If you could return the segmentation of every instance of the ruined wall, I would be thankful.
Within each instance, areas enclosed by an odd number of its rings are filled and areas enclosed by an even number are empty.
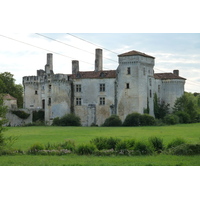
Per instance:
[[[27,109],[16,109],[22,111],[23,111],[31,115],[26,119],[22,119],[17,116],[18,115],[13,114],[11,109],[9,110],[8,111],[6,115],[6,119],[8,120],[8,123],[5,124],[5,126],[11,126],[13,127],[18,126],[22,126],[29,123],[32,123],[32,111]]]

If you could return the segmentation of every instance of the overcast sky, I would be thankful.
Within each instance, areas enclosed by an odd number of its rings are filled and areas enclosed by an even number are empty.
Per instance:
[[[95,50],[97,48],[104,48],[103,53],[103,68],[106,70],[112,69],[117,69],[118,65],[118,55],[133,50],[140,51],[155,57],[155,66],[154,68],[156,73],[171,72],[175,69],[179,69],[181,76],[187,79],[185,87],[185,90],[189,92],[200,92],[200,33],[116,33],[56,33],[42,33],[38,34],[34,33],[4,33],[0,35],[0,72],[11,72],[16,80],[16,83],[22,83],[22,76],[36,75],[36,70],[43,69],[46,63],[46,53],[53,53],[53,61],[54,73],[60,73],[71,74],[71,60],[79,60],[80,71],[94,70]]]

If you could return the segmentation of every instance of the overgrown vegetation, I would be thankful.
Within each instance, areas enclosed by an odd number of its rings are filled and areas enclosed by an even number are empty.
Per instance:
[[[33,122],[44,122],[44,118],[45,114],[43,110],[38,110],[40,111],[33,111],[33,119],[32,117]]]
[[[27,119],[30,115],[31,114],[24,112],[26,111],[20,110],[14,110],[13,109],[12,114],[14,114],[20,118],[23,119]]]

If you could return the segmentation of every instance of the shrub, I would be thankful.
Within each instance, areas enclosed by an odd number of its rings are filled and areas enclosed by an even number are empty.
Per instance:
[[[59,117],[55,118],[54,117],[53,124],[51,125],[58,126],[81,126],[80,118],[77,116],[73,114],[67,114],[60,118]]]
[[[42,144],[38,143],[34,144],[33,144],[28,151],[29,154],[36,154],[39,152],[37,151],[44,150],[44,146]]]
[[[155,125],[155,118],[152,116],[148,114],[144,114],[140,116],[140,125],[143,126],[151,126]]]
[[[134,150],[136,154],[141,155],[149,155],[153,152],[152,151],[148,145],[143,142],[141,142],[139,141],[135,143]]]
[[[96,146],[93,144],[82,144],[78,146],[76,150],[76,153],[79,155],[89,155],[93,154],[96,150]]]
[[[127,116],[124,121],[123,126],[139,126],[140,124],[140,120],[141,114],[137,113],[133,113],[128,115]]]
[[[98,150],[109,149],[115,149],[116,145],[120,140],[121,139],[115,138],[111,138],[113,137],[107,138],[102,137],[98,137],[90,141],[92,144],[96,145],[96,146]]]
[[[177,115],[179,118],[179,122],[182,123],[190,123],[191,122],[190,117],[191,116],[187,113],[183,111],[179,111],[173,114]]]
[[[174,147],[178,146],[182,144],[185,144],[187,142],[183,139],[181,138],[177,138],[173,140],[167,145],[167,147],[168,149]]]
[[[122,124],[122,122],[120,118],[118,117],[120,116],[114,115],[111,116],[105,120],[104,124],[102,125],[105,126],[109,126],[114,127],[123,125]]]
[[[179,117],[177,115],[173,114],[169,114],[164,117],[164,122],[169,125],[174,125],[179,123]]]
[[[125,140],[119,141],[116,145],[116,146],[115,150],[120,154],[127,155],[129,154],[129,150],[133,148],[135,144],[135,140],[133,139],[128,139],[130,140]]]
[[[52,125],[55,126],[61,126],[60,119],[61,118],[57,117],[53,119],[53,121]]]
[[[74,141],[70,140],[66,140],[65,142],[57,144],[56,146],[58,150],[61,149],[66,149],[72,151],[76,150],[75,149],[75,146]]]
[[[164,150],[163,140],[157,137],[153,137],[149,138],[149,141],[152,146],[154,150],[155,151],[159,153]]]
[[[170,148],[168,151],[170,154],[175,155],[199,155],[200,153],[200,144],[181,144],[181,145],[174,147]]]

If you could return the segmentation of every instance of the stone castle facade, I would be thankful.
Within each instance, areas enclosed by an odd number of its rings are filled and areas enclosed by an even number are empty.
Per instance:
[[[38,109],[43,109],[45,112],[45,121],[50,125],[55,117],[60,117],[69,113],[73,113],[77,115],[81,118],[81,122],[83,126],[89,126],[92,124],[100,125],[104,123],[105,119],[114,114],[118,115],[121,119],[123,121],[127,115],[133,112],[143,113],[147,106],[149,107],[149,114],[154,116],[154,110],[153,99],[155,92],[160,101],[165,101],[165,103],[169,103],[171,108],[172,108],[176,99],[184,94],[184,89],[185,79],[179,76],[179,71],[175,70],[171,73],[154,73],[155,57],[136,51],[132,51],[118,55],[119,60],[119,64],[116,70],[103,70],[103,54],[102,49],[96,49],[94,71],[88,71],[84,72],[79,70],[79,61],[75,60],[72,61],[72,74],[54,74],[53,69],[53,54],[47,54],[47,63],[44,70],[37,70],[37,76],[27,76],[23,77],[24,95],[24,108],[35,110]]]

